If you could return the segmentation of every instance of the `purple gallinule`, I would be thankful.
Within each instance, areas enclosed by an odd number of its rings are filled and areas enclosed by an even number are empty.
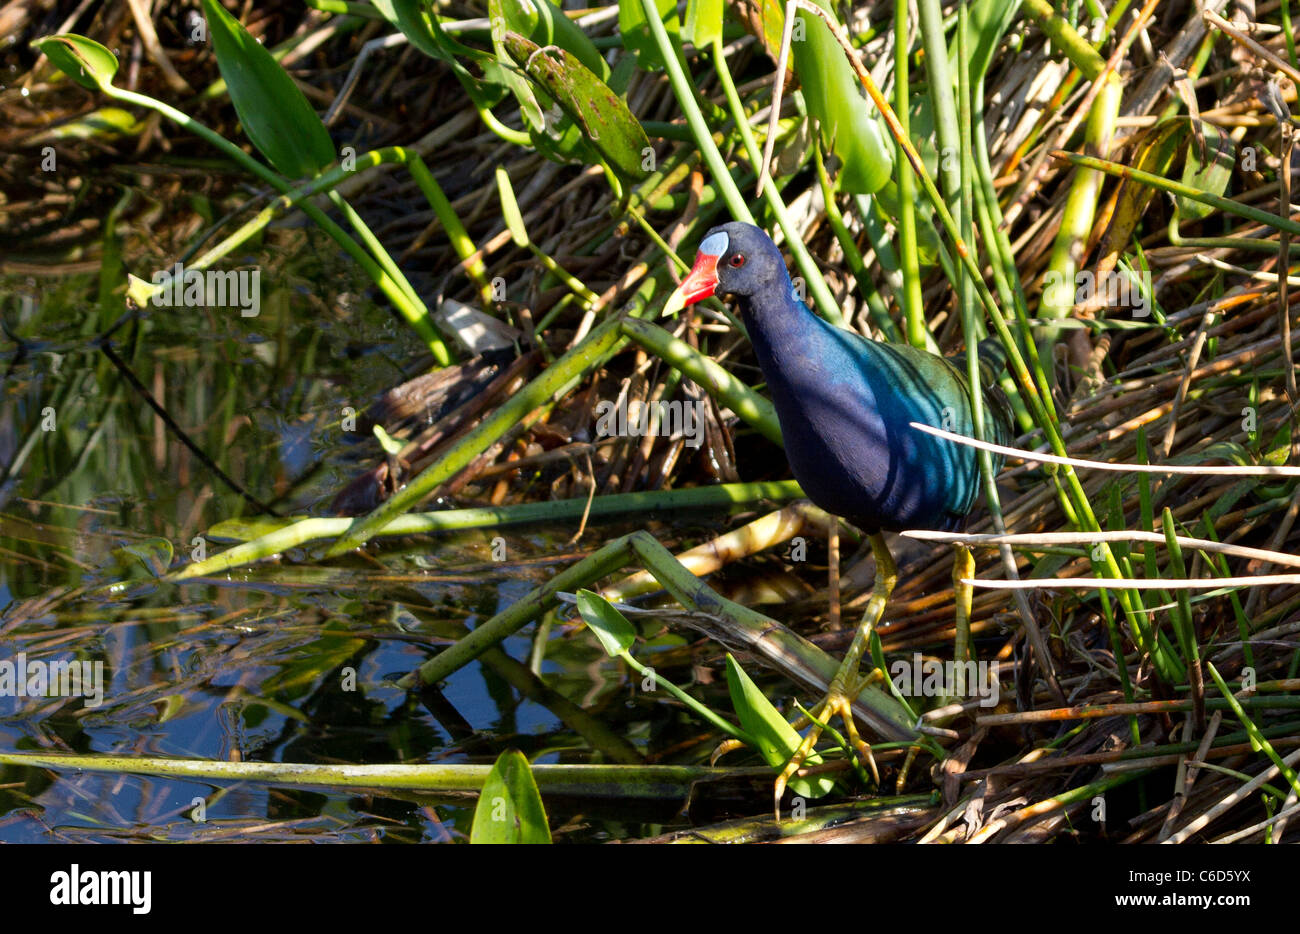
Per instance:
[[[815,315],[797,295],[779,250],[763,230],[745,223],[728,223],[711,229],[700,244],[695,265],[669,301],[666,312],[713,295],[736,297],[781,426],[785,449],[793,474],[814,504],[867,532],[877,564],[873,592],[854,639],[822,702],[811,709],[813,727],[776,782],[777,811],[786,783],[811,752],[825,724],[836,714],[844,721],[851,744],[875,773],[869,746],[859,737],[850,705],[863,686],[884,673],[859,677],[859,663],[896,582],[896,568],[882,532],[907,529],[954,530],[962,525],[982,488],[977,451],[910,428],[913,421],[973,436],[974,432],[969,385],[963,360],[948,359],[908,346],[877,342],[836,327]],[[1011,436],[1009,406],[994,381],[1006,363],[1000,346],[992,340],[979,345],[985,433],[988,440],[1007,444]],[[969,551],[959,547],[954,582],[974,576]],[[969,620],[970,588],[958,583],[958,614]]]

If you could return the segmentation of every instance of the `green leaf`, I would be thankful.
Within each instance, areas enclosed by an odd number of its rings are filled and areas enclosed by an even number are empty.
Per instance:
[[[118,61],[110,50],[94,40],[74,34],[63,34],[34,40],[31,46],[48,57],[57,68],[79,85],[89,90],[108,90],[118,67]]]
[[[274,58],[225,9],[217,0],[202,0],[219,67],[233,104],[248,138],[277,171],[290,178],[313,176],[335,160],[334,147],[326,128],[299,88]]]
[[[598,594],[587,590],[579,590],[577,594],[577,605],[581,616],[600,641],[604,649],[611,657],[615,657],[631,648],[635,641],[636,631],[630,622],[607,600]]]
[[[891,177],[895,144],[887,142],[874,105],[865,98],[857,78],[830,30],[818,17],[801,12],[796,15],[802,22],[805,38],[800,42],[797,21],[791,46],[794,69],[800,80],[809,115],[817,120],[823,141],[840,159],[839,179],[841,191],[857,194],[870,194],[879,190]],[[818,4],[831,13],[827,0],[817,0]]]
[[[723,21],[723,0],[688,0],[682,34],[684,38],[698,48],[706,47],[722,35]]]
[[[508,174],[503,166],[498,165],[496,169],[496,180],[501,206],[502,216],[516,246],[527,247],[529,243],[529,239]]]
[[[550,49],[543,52],[540,46],[515,32],[509,30],[502,40],[510,55],[529,77],[538,83],[581,128],[586,139],[619,174],[640,182],[649,174],[642,166],[645,151],[650,145],[643,129],[622,100],[599,78],[567,51]]]
[[[435,17],[425,15],[421,0],[371,0],[386,19],[406,36],[411,44],[429,57],[455,64],[457,54],[472,57],[479,57],[485,54],[461,44],[447,35]]]
[[[506,750],[496,761],[483,786],[474,815],[470,837],[471,844],[543,844],[552,842],[542,800],[526,758],[518,750]]]
[[[501,41],[506,31],[513,31],[542,46],[554,45],[572,54],[587,68],[603,80],[608,80],[610,68],[591,39],[556,6],[547,0],[489,0],[488,7],[494,44]]]
[[[1235,143],[1229,135],[1219,128],[1206,122],[1199,122],[1199,127],[1204,136],[1205,150],[1203,156],[1195,136],[1195,127],[1189,136],[1186,161],[1181,179],[1184,184],[1217,196],[1224,195],[1233,171],[1235,159]],[[1182,221],[1204,219],[1217,211],[1214,206],[1180,196],[1176,196],[1178,210]]]
[[[970,51],[969,72],[973,78],[981,78],[986,74],[998,45],[1020,7],[1020,3],[1009,0],[973,0],[969,6],[969,37],[971,41],[968,46]],[[955,34],[950,43],[948,58],[955,72],[959,65],[957,54],[958,41]]]
[[[519,103],[521,114],[533,145],[550,160],[561,162],[597,162],[599,158],[586,141],[581,128],[536,85],[516,68],[504,45],[504,37],[507,31],[517,32],[544,46],[551,45],[556,31],[528,0],[490,0],[488,9],[492,26],[491,37],[501,78]],[[582,60],[584,55],[594,52],[596,62],[604,62],[584,34],[578,31],[589,47],[577,56]],[[548,7],[542,7],[546,14],[557,13],[570,28],[576,29],[564,16]]]
[[[732,704],[744,731],[754,738],[758,751],[768,765],[775,767],[784,766],[799,748],[801,738],[728,652],[726,673]],[[831,791],[835,781],[827,776],[791,779],[788,787],[796,794],[808,798],[822,797]],[[810,766],[823,762],[821,756],[814,752],[808,756],[805,764]]]

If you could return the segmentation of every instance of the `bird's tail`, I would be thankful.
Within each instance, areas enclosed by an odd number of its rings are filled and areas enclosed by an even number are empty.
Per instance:
[[[977,351],[981,386],[986,406],[986,411],[991,417],[986,423],[986,438],[995,443],[1008,444],[1013,436],[1013,415],[1009,401],[999,386],[999,378],[1006,368],[1007,354],[1000,340],[994,336],[978,342]],[[966,373],[965,354],[953,360],[962,374]]]
[[[997,385],[999,377],[1006,368],[1007,360],[1006,351],[998,338],[992,337],[980,341],[977,346],[977,355],[980,372],[980,383],[985,389]],[[953,361],[961,373],[966,374],[966,355],[962,353],[953,357]]]
[[[986,386],[996,383],[1002,372],[1006,369],[1007,361],[1007,355],[1001,340],[995,337],[991,337],[980,341],[977,347],[977,354],[981,371],[981,381]]]

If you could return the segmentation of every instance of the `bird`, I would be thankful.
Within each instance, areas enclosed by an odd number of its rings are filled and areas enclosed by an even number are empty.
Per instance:
[[[809,756],[824,726],[836,715],[844,722],[850,743],[880,782],[869,746],[858,734],[850,706],[863,687],[884,674],[875,670],[861,677],[860,662],[897,580],[897,570],[883,533],[913,529],[960,530],[983,488],[977,450],[912,428],[912,421],[971,436],[975,435],[970,386],[963,357],[947,358],[906,345],[876,341],[834,325],[812,312],[795,288],[779,249],[765,231],[749,223],[732,222],[711,228],[699,244],[695,264],[665,305],[665,314],[712,296],[734,298],[774,405],[792,473],[810,500],[828,513],[841,517],[867,534],[877,563],[872,594],[851,644],[821,702],[793,725],[800,729],[808,720],[813,726],[779,776],[774,789],[778,816],[785,785]],[[985,340],[978,349],[985,440],[1004,445],[1012,439],[1010,406],[995,381],[1007,361],[997,340]],[[961,583],[975,575],[970,551],[958,545],[953,576],[958,593],[958,632],[969,619],[971,587]]]

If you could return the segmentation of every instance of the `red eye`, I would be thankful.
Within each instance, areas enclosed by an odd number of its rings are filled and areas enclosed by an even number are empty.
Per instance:
[[[736,253],[731,256],[728,262],[731,267],[738,268],[743,266],[746,261],[746,257],[740,253]]]

